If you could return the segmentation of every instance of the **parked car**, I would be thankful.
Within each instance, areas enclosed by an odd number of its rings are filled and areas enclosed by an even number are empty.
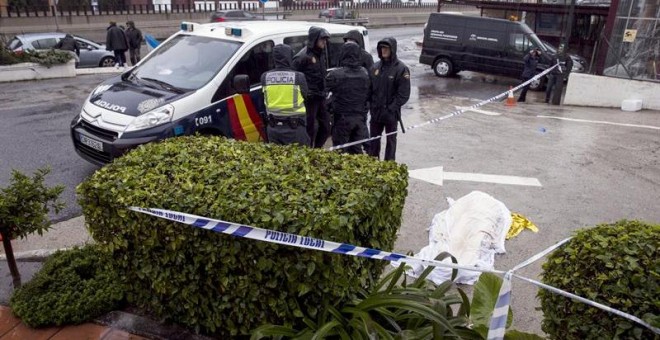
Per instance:
[[[298,2],[300,3],[307,7],[314,7],[312,6],[324,7],[328,5],[329,3],[329,1],[325,0],[305,0]]]
[[[224,10],[222,11],[217,11],[211,15],[211,22],[239,21],[246,21],[261,20],[261,18],[256,16],[249,12],[242,10]]]
[[[462,71],[472,71],[517,78],[521,76],[524,66],[524,57],[531,49],[538,49],[547,55],[547,49],[532,30],[525,23],[499,19],[440,13],[432,13],[424,29],[424,36],[422,50],[420,57],[420,64],[431,65],[436,75],[442,77],[450,76]],[[541,90],[544,86],[545,79],[541,79],[530,84],[530,88],[534,90]],[[539,70],[547,68],[550,63],[550,58],[542,57],[539,63]]]
[[[576,73],[584,73],[586,69],[587,65],[586,59],[578,55],[574,54],[569,54],[573,62],[573,66],[571,72]],[[555,46],[544,40],[540,40],[546,47],[551,54],[557,54],[557,49]]]
[[[327,8],[329,9],[322,10],[319,14],[319,18],[323,18],[323,17],[327,18],[340,19],[348,19],[352,17],[351,11],[349,11],[343,8]]]
[[[382,1],[382,3],[391,3],[392,5],[407,6],[405,7],[412,6],[417,6],[417,1],[415,0],[384,0],[386,1]]]
[[[97,43],[77,36],[73,36],[80,48],[80,52],[78,68],[109,67],[114,66],[114,55],[112,51],[105,51],[105,45]],[[17,52],[32,50],[45,50],[52,49],[59,41],[65,37],[66,33],[34,33],[30,34],[24,34],[15,36],[7,45],[8,49]]]

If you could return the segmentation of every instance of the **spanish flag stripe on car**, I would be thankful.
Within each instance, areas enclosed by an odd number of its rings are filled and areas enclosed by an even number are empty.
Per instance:
[[[232,138],[239,140],[246,140],[246,136],[238,116],[237,109],[234,99],[236,96],[228,99],[227,102],[227,106],[229,113],[229,119],[232,132]]]
[[[262,120],[255,107],[251,97],[247,94],[243,94],[243,98],[250,118],[258,133],[258,141],[264,141],[266,140],[264,128],[264,124]]]

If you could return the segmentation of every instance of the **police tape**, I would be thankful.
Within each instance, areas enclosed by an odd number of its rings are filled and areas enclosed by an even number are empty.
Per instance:
[[[489,103],[503,99],[510,92],[514,92],[530,84],[534,81],[542,77],[553,70],[554,68],[559,67],[559,63],[546,69],[532,78],[507,91],[468,107],[462,108],[445,115],[417,124],[405,128],[404,131],[408,131],[420,128],[428,125],[433,124],[478,108]],[[327,148],[327,150],[334,151],[380,139],[380,138],[398,134],[399,130],[396,130],[391,132],[376,136]]]
[[[214,219],[207,218],[195,215],[162,209],[130,207],[130,210],[143,213],[176,222],[187,224],[195,227],[234,236],[283,245],[339,254],[396,262],[416,263],[424,265],[439,266],[470,271],[487,272],[504,275],[505,271],[490,270],[483,268],[464,266],[432,260],[428,260],[411,257],[406,255],[369,248],[361,247],[349,244],[323,240],[312,237],[265,229]]]
[[[526,260],[509,271],[505,271],[461,265],[433,260],[421,259],[401,254],[320,239],[312,237],[265,229],[214,219],[164,209],[129,207],[130,210],[203,229],[234,236],[283,245],[326,252],[388,261],[400,263],[415,263],[430,266],[481,272],[485,272],[504,275],[504,279],[491,322],[488,339],[497,340],[503,339],[511,296],[511,278],[515,277],[549,291],[587,304],[622,317],[637,323],[660,335],[659,329],[632,315],[565,291],[516,274],[514,272],[538,260],[570,240],[570,238],[563,240]],[[506,314],[502,317],[504,310]]]

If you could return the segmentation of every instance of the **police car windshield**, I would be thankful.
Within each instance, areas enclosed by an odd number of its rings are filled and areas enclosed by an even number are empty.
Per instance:
[[[242,43],[200,36],[184,35],[177,35],[155,51],[140,65],[131,73],[139,79],[147,79],[162,84],[166,84],[172,88],[183,90],[196,90],[208,83],[235,53]]]

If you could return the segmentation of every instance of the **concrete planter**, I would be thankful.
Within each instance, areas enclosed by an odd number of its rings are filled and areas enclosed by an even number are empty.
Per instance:
[[[48,67],[35,63],[23,63],[12,65],[0,66],[0,82],[6,82],[30,80],[34,80],[54,78],[72,77],[76,77],[75,60],[71,60],[64,64],[53,65]]]
[[[602,107],[621,107],[623,100],[641,100],[643,104],[642,109],[660,110],[660,83],[648,81],[633,80],[586,74],[570,73],[566,93],[564,100],[564,104],[568,105]]]

